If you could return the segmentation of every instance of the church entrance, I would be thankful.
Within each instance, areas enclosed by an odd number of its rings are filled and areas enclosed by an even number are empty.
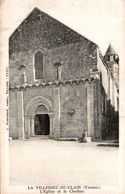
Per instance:
[[[49,115],[47,114],[36,114],[34,120],[34,125],[35,135],[49,135],[50,131],[50,122]]]

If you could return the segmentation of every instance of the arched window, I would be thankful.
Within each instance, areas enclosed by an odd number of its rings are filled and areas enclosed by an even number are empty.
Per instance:
[[[43,77],[43,55],[40,51],[36,53],[35,56],[35,79],[42,79]]]

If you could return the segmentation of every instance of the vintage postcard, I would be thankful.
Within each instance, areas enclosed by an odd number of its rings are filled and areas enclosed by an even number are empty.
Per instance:
[[[125,113],[124,109],[125,85],[124,72],[125,74],[124,53],[124,38],[125,6],[123,0],[89,0],[85,1],[81,0],[25,0],[16,0],[12,1],[6,0],[1,1],[0,9],[1,13],[0,22],[1,31],[0,38],[1,54],[0,85],[1,89],[0,98],[0,109],[1,114],[0,118],[1,132],[1,194],[42,193],[52,194],[87,193],[91,193],[120,194],[124,193],[124,163],[125,133],[124,127]]]

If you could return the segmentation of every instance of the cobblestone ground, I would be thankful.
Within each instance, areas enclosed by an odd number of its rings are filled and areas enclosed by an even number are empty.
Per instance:
[[[69,184],[76,185],[82,184],[83,185],[87,184],[92,185],[90,184],[103,185],[112,185],[117,184],[118,178],[118,148],[114,147],[101,147],[97,146],[96,147],[97,143],[89,143],[67,142],[61,142],[53,140],[46,140],[29,140],[25,141],[17,140],[10,141],[10,184],[37,184],[41,185],[45,184],[54,185],[60,184],[69,185]]]

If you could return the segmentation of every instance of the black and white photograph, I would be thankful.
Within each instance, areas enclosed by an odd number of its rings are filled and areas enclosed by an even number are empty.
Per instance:
[[[124,120],[125,116],[123,100],[124,94],[124,74],[125,70],[124,65],[123,34],[124,13],[124,2],[121,0],[90,0],[86,1],[78,0],[46,0],[26,0],[25,2],[21,0],[16,0],[12,2],[6,0],[1,3],[1,7],[3,18],[3,23],[1,37],[3,38],[2,45],[2,63],[5,74],[5,79],[1,79],[6,92],[5,96],[1,95],[1,99],[3,99],[3,108],[5,103],[5,119],[2,132],[2,148],[5,148],[1,156],[4,158],[2,164],[2,185],[3,193],[45,193],[49,194],[54,193],[89,193],[122,194],[124,185],[124,155],[123,153],[125,136],[124,131]]]

